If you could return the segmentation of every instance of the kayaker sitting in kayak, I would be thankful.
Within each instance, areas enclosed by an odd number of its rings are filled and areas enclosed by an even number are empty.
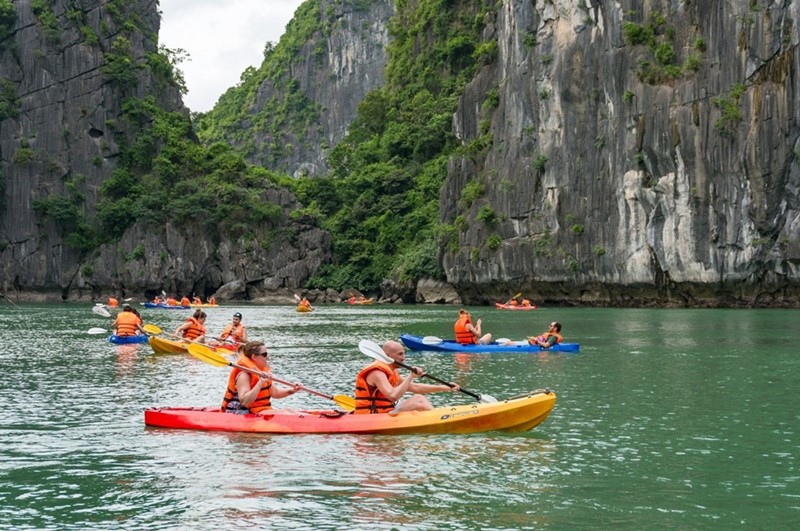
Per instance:
[[[556,344],[561,342],[563,338],[560,334],[562,326],[559,322],[551,322],[548,331],[541,335],[536,337],[532,336],[528,336],[528,342],[532,345],[538,346],[542,348],[549,348]]]
[[[174,335],[192,341],[200,343],[205,343],[205,339],[206,329],[204,324],[207,316],[205,312],[198,309],[194,313],[187,321],[176,329]]]
[[[463,345],[474,344],[487,344],[492,342],[492,334],[488,333],[482,336],[481,328],[482,320],[478,319],[475,325],[472,324],[469,313],[464,309],[460,309],[458,319],[454,325],[455,337],[455,341]]]
[[[248,341],[246,329],[241,322],[242,318],[242,314],[239,312],[235,312],[232,318],[232,322],[226,326],[218,339],[222,341],[211,341],[210,346],[218,346],[225,342],[231,342],[241,344],[247,343]]]
[[[452,383],[452,387],[445,385],[420,384],[412,381],[416,378],[423,376],[425,372],[417,367],[402,380],[395,364],[388,364],[381,361],[375,361],[361,370],[356,377],[355,399],[356,403],[355,414],[362,414],[385,413],[396,414],[403,411],[426,411],[434,408],[424,394],[447,391],[459,391],[459,385]],[[402,363],[405,357],[405,350],[401,343],[394,341],[387,341],[382,347],[385,354],[393,360]],[[398,403],[406,392],[416,393],[414,395]]]
[[[251,341],[242,346],[241,355],[235,364],[257,371],[262,374],[256,374],[234,367],[229,376],[228,383],[221,407],[221,411],[239,414],[253,413],[260,414],[272,409],[271,399],[287,397],[301,390],[303,385],[295,382],[291,388],[280,387],[273,385],[272,378],[268,362],[268,349],[262,341]]]
[[[144,333],[144,329],[142,327],[142,319],[133,309],[130,305],[125,304],[115,320],[111,326],[115,335],[122,337],[134,336],[140,333]]]

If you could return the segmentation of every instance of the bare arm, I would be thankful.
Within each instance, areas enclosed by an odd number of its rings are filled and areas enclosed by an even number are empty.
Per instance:
[[[393,402],[398,401],[409,389],[413,380],[417,375],[412,372],[405,377],[398,386],[394,387],[390,384],[386,375],[382,371],[374,370],[368,374],[366,380],[368,384],[378,388],[381,393]]]
[[[244,407],[249,407],[254,402],[258,395],[263,384],[268,382],[270,378],[260,376],[255,386],[251,388],[250,383],[250,377],[246,372],[241,372],[236,379],[236,385],[239,401]]]
[[[423,394],[427,394],[431,393],[449,391],[457,391],[460,387],[456,384],[451,382],[452,386],[443,385],[423,384],[412,382],[409,387],[409,391],[413,393]]]

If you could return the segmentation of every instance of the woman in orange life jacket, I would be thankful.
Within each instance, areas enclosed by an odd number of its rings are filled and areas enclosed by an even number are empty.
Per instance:
[[[412,381],[426,373],[416,366],[405,378],[401,378],[394,363],[390,364],[379,361],[375,361],[361,370],[356,377],[355,399],[356,403],[355,414],[362,414],[385,413],[396,414],[403,411],[426,411],[434,408],[424,394],[447,391],[459,391],[459,385],[452,383],[453,387],[441,385],[420,384]],[[382,347],[385,354],[393,360],[402,363],[405,358],[405,349],[398,341],[387,341]],[[398,403],[406,392],[416,393],[414,395]]]
[[[492,342],[492,334],[488,333],[482,336],[481,328],[482,320],[478,319],[475,325],[472,324],[469,313],[464,309],[460,309],[458,319],[454,325],[455,337],[455,341],[461,344],[487,344]]]
[[[544,349],[552,347],[553,345],[561,342],[563,338],[560,333],[562,327],[559,322],[551,322],[548,331],[541,335],[536,337],[530,336],[527,341],[532,345],[538,346]]]
[[[235,343],[243,344],[248,342],[246,327],[241,322],[242,318],[242,314],[238,312],[233,314],[231,323],[226,326],[221,334],[220,333],[219,339],[223,340],[229,340]],[[209,345],[216,346],[222,343],[221,342],[213,341]]]
[[[229,376],[228,383],[221,407],[221,411],[240,414],[251,413],[261,414],[272,409],[271,398],[282,398],[297,393],[303,386],[299,383],[294,383],[291,388],[279,387],[273,384],[270,369],[268,363],[268,350],[262,341],[250,341],[240,349],[241,355],[235,364],[263,373],[262,375],[254,374],[234,367]]]
[[[136,313],[130,305],[125,304],[115,320],[111,325],[115,335],[124,337],[137,335],[139,332],[144,333],[141,317]]]
[[[190,340],[201,343],[205,343],[205,337],[206,329],[204,324],[207,316],[205,312],[198,309],[187,321],[176,329],[175,335]]]

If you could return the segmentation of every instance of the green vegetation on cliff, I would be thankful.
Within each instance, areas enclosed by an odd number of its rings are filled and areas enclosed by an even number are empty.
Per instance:
[[[332,150],[328,162],[330,173],[322,178],[287,179],[283,181],[306,207],[301,213],[316,216],[333,237],[334,264],[325,265],[308,283],[309,287],[377,289],[382,279],[415,280],[422,277],[443,278],[443,272],[437,263],[436,225],[440,189],[446,175],[446,161],[458,147],[450,129],[458,99],[485,55],[480,43],[486,15],[496,6],[493,1],[395,0],[396,14],[390,26],[389,64],[386,71],[387,85],[365,96],[346,138]],[[280,138],[278,131],[289,126],[296,133],[313,123],[315,109],[295,93],[289,73],[291,65],[302,59],[297,53],[313,34],[326,34],[330,13],[320,13],[318,2],[305,2],[297,12],[277,47],[268,46],[261,68],[246,71],[239,86],[228,89],[212,112],[199,118],[198,135],[207,140],[226,137],[247,148],[257,130],[269,130],[276,144]],[[257,89],[267,80],[284,99],[282,106],[266,105],[255,115],[247,114],[255,101]],[[241,126],[245,123],[256,124],[252,129]]]

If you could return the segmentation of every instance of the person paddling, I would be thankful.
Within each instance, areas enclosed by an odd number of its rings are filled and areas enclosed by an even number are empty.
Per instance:
[[[242,323],[242,315],[239,311],[233,314],[232,321],[223,330],[219,337],[219,341],[213,341],[209,343],[213,346],[217,346],[224,343],[228,340],[236,344],[243,344],[248,342],[246,327]]]
[[[420,384],[412,380],[425,375],[424,371],[416,366],[405,378],[401,379],[395,363],[389,364],[379,361],[375,361],[361,370],[356,377],[355,399],[356,403],[355,414],[366,414],[385,413],[396,414],[403,411],[425,411],[433,409],[432,403],[422,394],[449,391],[457,391],[461,388],[456,384],[443,385]],[[405,356],[405,350],[402,344],[396,341],[387,341],[382,348],[385,354],[395,362],[403,363]],[[407,392],[416,394],[398,403]]]
[[[115,335],[122,337],[134,336],[140,333],[144,333],[144,329],[142,327],[142,319],[133,309],[130,305],[124,304],[122,310],[111,325]]]
[[[206,329],[204,324],[207,316],[205,312],[198,309],[186,322],[177,328],[174,335],[193,341],[204,344],[205,340]]]
[[[241,356],[235,364],[263,373],[257,375],[234,366],[229,376],[228,383],[221,407],[221,411],[230,413],[241,414],[251,413],[264,414],[272,409],[271,398],[283,398],[294,394],[303,388],[302,384],[294,383],[290,388],[274,386],[268,362],[269,355],[266,345],[260,341],[250,341],[241,348]]]

